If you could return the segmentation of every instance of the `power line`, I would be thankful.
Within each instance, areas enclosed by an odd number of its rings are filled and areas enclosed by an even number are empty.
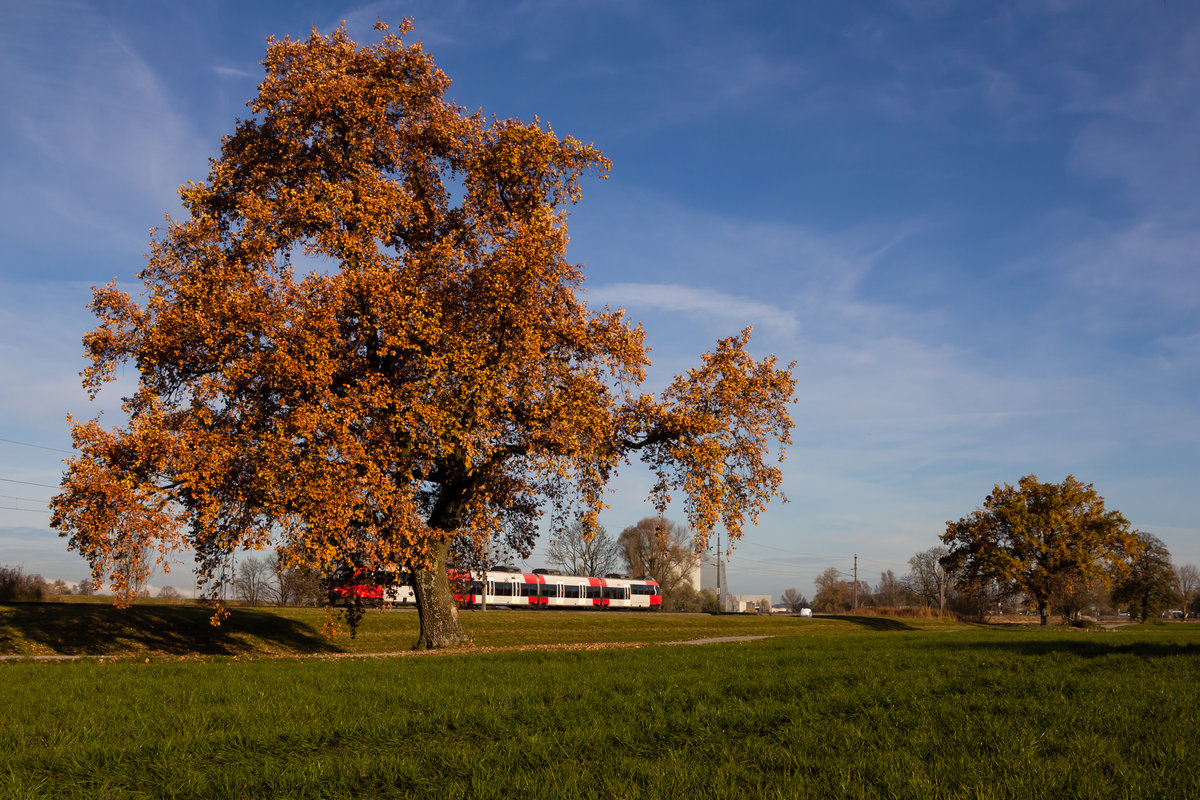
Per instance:
[[[44,484],[0,477],[0,481],[25,485],[42,487],[45,488],[58,489],[61,487],[57,485]]]
[[[0,495],[0,498],[8,500],[32,502],[47,503],[50,501],[44,499],[23,497],[4,495]]]
[[[69,454],[73,454],[73,451],[63,449],[59,448],[41,445],[13,440],[5,438],[0,438],[0,442],[56,452]]]
[[[48,513],[48,509],[44,510],[27,508],[23,508],[15,506],[0,506],[0,509],[5,510],[22,511],[31,513],[46,514]]]

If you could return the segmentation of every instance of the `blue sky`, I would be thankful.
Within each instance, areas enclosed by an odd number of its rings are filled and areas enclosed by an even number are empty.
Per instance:
[[[755,352],[798,361],[795,444],[785,465],[788,505],[775,504],[735,551],[728,572],[732,591],[778,594],[790,586],[811,594],[813,577],[830,565],[847,571],[858,553],[860,577],[874,584],[884,569],[904,574],[909,556],[935,545],[947,521],[970,513],[997,482],[1078,476],[1139,527],[1164,539],[1178,563],[1200,563],[1200,93],[1200,7],[1190,3],[974,2],[777,3],[630,2],[98,3],[45,2],[0,5],[0,440],[0,563],[77,581],[86,567],[48,527],[47,502],[70,444],[65,418],[115,411],[132,374],[91,405],[78,382],[90,287],[116,278],[133,290],[150,228],[178,209],[176,187],[206,174],[208,162],[256,89],[266,37],[331,30],[342,19],[359,41],[372,40],[374,20],[414,19],[415,33],[453,81],[450,96],[489,115],[540,119],[603,150],[615,162],[609,181],[589,181],[571,222],[571,257],[587,265],[589,303],[621,305],[645,325],[654,363],[648,383],[658,388],[720,338],[753,323]],[[646,514],[647,478],[634,467],[617,479],[604,522],[614,533]],[[190,578],[175,574],[155,581],[187,587]]]

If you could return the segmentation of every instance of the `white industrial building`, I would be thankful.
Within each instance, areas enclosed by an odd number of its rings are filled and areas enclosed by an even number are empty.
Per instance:
[[[728,587],[725,558],[718,559],[713,553],[705,553],[689,575],[692,587],[697,591],[708,590],[718,594],[723,603],[723,610],[727,612],[739,612],[761,608],[770,610],[771,600],[770,595],[748,594],[730,594]]]

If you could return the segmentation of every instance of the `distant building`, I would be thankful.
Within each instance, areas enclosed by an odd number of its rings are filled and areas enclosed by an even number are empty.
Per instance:
[[[699,566],[693,571],[694,587],[697,591],[705,589],[717,592],[719,587],[724,591],[729,591],[726,577],[726,563],[722,557],[720,564],[720,581],[718,581],[718,563],[716,557],[710,553],[706,553],[702,556]]]
[[[771,606],[771,596],[758,594],[726,594],[726,611],[738,612],[767,610],[763,613],[769,613]]]
[[[718,582],[718,558],[712,553],[705,553],[688,577],[692,587],[698,591],[707,590],[724,597],[724,612],[739,612],[759,608],[768,609],[763,613],[769,613],[772,598],[768,595],[750,594],[741,594],[737,595],[729,593],[726,567],[727,563],[723,556],[719,561],[720,578]]]

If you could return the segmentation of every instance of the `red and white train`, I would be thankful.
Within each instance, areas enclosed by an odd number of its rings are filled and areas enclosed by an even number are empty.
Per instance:
[[[604,608],[661,609],[662,597],[660,586],[650,578],[635,579],[614,575],[600,577],[563,575],[541,569],[528,573],[501,567],[485,572],[451,572],[449,577],[456,600],[463,607],[493,606],[516,607]],[[330,589],[331,602],[345,602],[356,596],[367,603],[389,605],[415,605],[415,595],[406,574],[396,578],[388,574],[359,571],[343,580],[334,582]]]

